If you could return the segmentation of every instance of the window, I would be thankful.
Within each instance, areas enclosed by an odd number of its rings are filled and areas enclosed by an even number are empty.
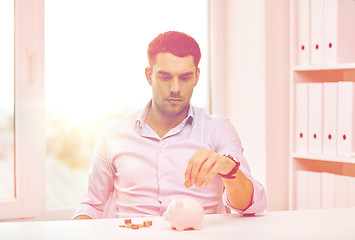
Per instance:
[[[15,167],[14,150],[14,115],[14,3],[11,1],[0,1],[0,31],[1,35],[0,42],[0,115],[0,200],[7,200],[15,198],[15,172],[14,165]]]
[[[51,209],[74,207],[79,204],[87,188],[87,177],[93,155],[93,150],[97,135],[107,120],[117,118],[144,107],[151,97],[151,90],[145,78],[144,70],[148,63],[146,52],[149,42],[160,33],[171,30],[183,31],[194,37],[200,45],[202,53],[201,66],[201,77],[192,99],[192,103],[201,107],[208,108],[208,81],[207,72],[208,50],[208,31],[207,0],[181,0],[177,1],[155,0],[126,1],[106,0],[87,1],[83,0],[63,0],[61,1],[48,1],[45,5],[45,74],[46,142],[47,154],[46,158],[47,166],[47,207]]]
[[[21,218],[50,219],[67,218],[71,216],[74,207],[79,204],[86,189],[88,171],[90,166],[97,135],[107,120],[119,117],[143,107],[150,100],[151,90],[145,79],[144,70],[148,63],[146,53],[149,42],[159,33],[170,30],[182,31],[191,35],[199,42],[202,52],[200,81],[192,99],[193,105],[208,108],[208,30],[207,0],[190,0],[169,1],[163,0],[133,1],[99,0],[94,1],[76,0],[48,1],[44,5],[44,0],[27,0],[25,1],[0,1],[0,79],[0,219]]]
[[[44,44],[43,37],[43,0],[29,0],[25,1],[1,1],[0,9],[1,27],[1,91],[1,105],[4,110],[1,114],[1,118],[6,120],[7,124],[2,123],[2,134],[5,138],[8,146],[0,153],[7,156],[8,184],[8,195],[0,200],[0,219],[19,218],[26,218],[41,214],[44,203],[44,160],[45,156],[44,120],[43,106],[44,102],[43,61],[43,48]],[[3,174],[0,179],[3,180]]]

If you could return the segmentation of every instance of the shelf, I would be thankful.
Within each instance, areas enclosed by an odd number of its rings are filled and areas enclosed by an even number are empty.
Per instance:
[[[334,70],[355,70],[355,63],[343,63],[345,64],[329,65],[309,65],[305,66],[301,65],[296,65],[292,67],[292,71],[315,71]]]
[[[297,123],[302,125],[302,131],[308,128],[309,111],[321,110],[325,104],[325,99],[332,103],[325,105],[333,107],[331,116],[338,118],[337,107],[338,90],[334,86],[332,94],[323,94],[323,89],[316,94],[308,88],[303,93],[299,89],[300,83],[308,84],[313,83],[324,86],[330,83],[337,83],[336,87],[340,86],[342,82],[355,82],[355,65],[353,36],[348,35],[352,28],[350,21],[354,22],[355,18],[352,10],[355,10],[354,0],[338,1],[329,1],[321,8],[317,5],[319,1],[312,1],[290,0],[290,7],[290,63],[290,103],[289,107],[290,119],[290,137],[289,141],[292,150],[298,144],[295,136]],[[324,172],[342,177],[355,177],[355,152],[350,156],[342,156],[304,153],[295,152],[291,150],[289,160],[289,209],[297,209],[297,204],[306,202],[309,208],[310,201],[318,199],[311,204],[324,200],[335,200],[334,196],[341,192],[332,190],[331,195],[326,197],[320,193],[318,183],[328,187],[330,184],[335,189],[339,189],[350,196],[350,192],[345,185],[335,187],[323,179],[308,178],[308,176],[316,176],[308,173],[320,173]],[[316,39],[316,44],[327,45],[333,41],[337,40],[336,49],[322,48],[316,53],[309,47],[315,43],[310,38]],[[317,112],[317,123],[329,118],[327,114]],[[298,171],[306,171],[306,180],[299,178]],[[316,193],[308,194],[313,185],[318,187]],[[313,127],[308,133],[315,131],[321,133],[323,126],[319,129]],[[299,149],[308,149],[308,142]],[[324,63],[320,65],[312,65],[313,62]],[[311,107],[314,103],[319,103],[315,108]],[[336,133],[334,124],[331,129]],[[305,113],[301,112],[300,108],[305,109]],[[302,123],[299,119],[304,116]],[[325,31],[318,31],[321,27]],[[350,121],[354,126],[354,120]],[[331,65],[331,62],[337,63]]]
[[[355,157],[338,156],[324,155],[305,154],[293,153],[292,156],[294,158],[311,160],[315,160],[335,162],[344,163],[354,163],[355,165]]]

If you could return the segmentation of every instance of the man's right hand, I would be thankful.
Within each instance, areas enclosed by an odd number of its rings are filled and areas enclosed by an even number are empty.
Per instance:
[[[74,220],[80,220],[89,219],[93,219],[91,217],[84,215],[80,215],[76,217],[75,216]]]

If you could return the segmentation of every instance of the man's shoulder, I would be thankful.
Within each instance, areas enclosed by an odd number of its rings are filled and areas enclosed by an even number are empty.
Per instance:
[[[136,124],[137,119],[141,110],[137,110],[139,111],[132,112],[125,115],[121,117],[118,117],[114,119],[110,120],[106,123],[104,127],[104,131],[105,133],[116,132],[122,130],[126,130],[134,128],[134,127]]]
[[[206,109],[194,106],[193,105],[193,110],[197,121],[201,122],[202,121],[208,123],[214,123],[223,122],[229,119],[221,115],[217,114],[212,114],[207,110]]]

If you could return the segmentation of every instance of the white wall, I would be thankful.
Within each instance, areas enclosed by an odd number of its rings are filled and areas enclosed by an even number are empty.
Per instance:
[[[264,4],[264,0],[244,1],[235,1],[229,1],[228,13],[230,25],[229,26],[230,32],[228,40],[229,51],[228,52],[229,67],[228,72],[229,97],[228,114],[238,131],[245,149],[245,155],[249,162],[253,174],[265,185],[265,105],[265,47]]]
[[[289,168],[289,99],[290,53],[290,12],[289,1],[281,0],[268,0],[266,6],[266,32],[266,68],[266,104],[267,108],[266,113],[266,163],[266,179],[268,206],[269,210],[288,210]]]
[[[212,38],[211,42],[212,46],[211,52],[212,86],[212,112],[228,116],[236,128],[241,138],[243,146],[245,150],[245,155],[250,165],[253,175],[265,185],[265,79],[264,60],[265,56],[264,17],[264,0],[249,1],[237,0],[212,0],[211,3]]]
[[[230,118],[240,135],[245,152],[244,153],[249,163],[253,176],[257,179],[266,187],[268,198],[268,210],[287,210],[288,196],[288,91],[289,48],[288,17],[288,1],[280,0],[211,0],[211,64],[212,112],[224,115]],[[270,31],[274,26],[269,24],[282,24],[287,27],[280,31]],[[277,44],[281,44],[283,48],[277,53],[265,49],[270,46],[277,49]],[[278,11],[282,11],[277,20],[282,22],[271,21],[273,13]],[[274,123],[275,119],[283,127],[280,132]],[[282,174],[275,174],[279,170]],[[280,87],[274,88],[278,83]],[[280,104],[275,106],[275,102]]]

